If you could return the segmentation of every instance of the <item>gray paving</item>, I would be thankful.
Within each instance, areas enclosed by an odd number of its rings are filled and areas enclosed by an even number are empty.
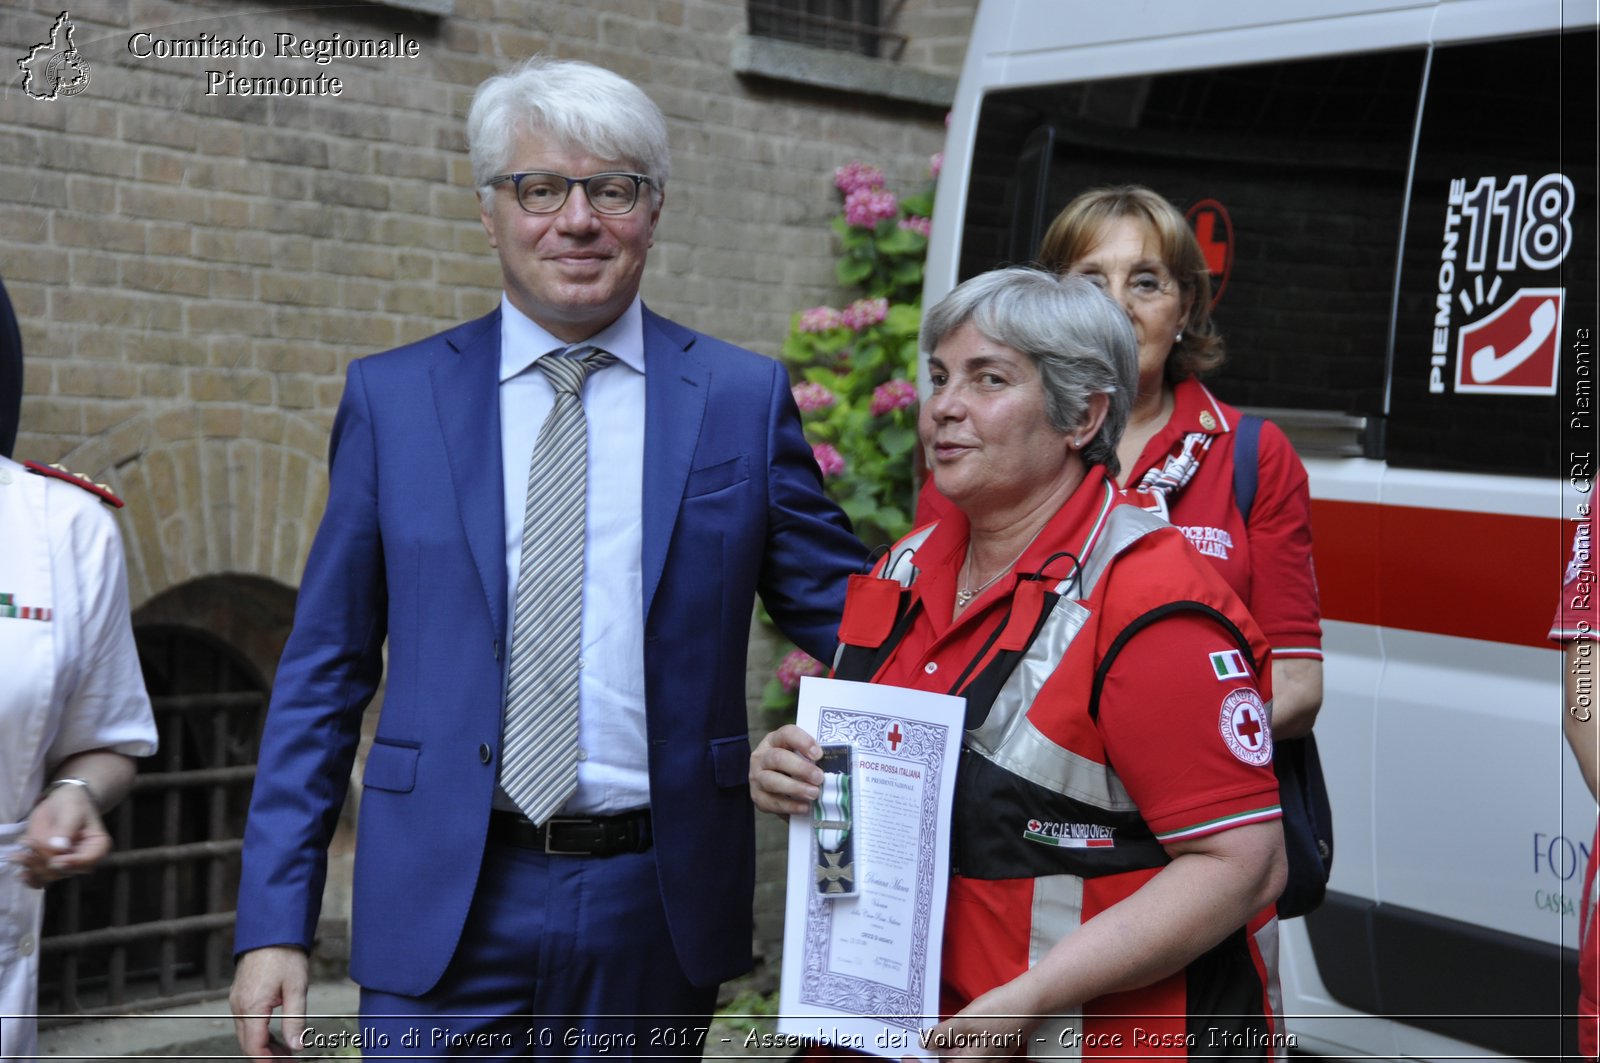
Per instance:
[[[135,1015],[87,1018],[64,1026],[41,1030],[38,1059],[56,1061],[119,1059],[129,1057],[201,1060],[240,1060],[226,999]],[[359,998],[358,988],[351,982],[314,983],[308,995],[308,1013],[319,1018],[311,1021],[327,1030],[354,1030]],[[309,1052],[300,1058],[310,1060],[323,1057]]]

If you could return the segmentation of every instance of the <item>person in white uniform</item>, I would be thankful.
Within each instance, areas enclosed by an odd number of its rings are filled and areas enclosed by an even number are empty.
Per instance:
[[[123,548],[116,524],[93,488],[70,477],[20,464],[0,453],[0,737],[0,1057],[26,1059],[35,1055],[39,934],[44,884],[90,870],[111,848],[100,814],[126,793],[135,773],[134,759],[156,749],[156,731],[135,648],[131,625]],[[0,387],[0,408],[14,412],[21,397]]]

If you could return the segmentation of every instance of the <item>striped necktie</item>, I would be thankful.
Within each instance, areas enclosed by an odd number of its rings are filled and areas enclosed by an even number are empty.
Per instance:
[[[580,645],[586,509],[587,439],[581,392],[587,375],[617,361],[614,355],[589,345],[543,356],[535,362],[555,389],[555,401],[540,431],[530,462],[514,618],[504,732],[501,786],[521,811],[534,823],[543,823],[570,797],[576,786]]]

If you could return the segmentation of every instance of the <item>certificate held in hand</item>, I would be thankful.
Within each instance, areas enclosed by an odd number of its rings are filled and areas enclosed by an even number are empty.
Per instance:
[[[808,677],[802,682],[796,723],[821,743],[824,785],[811,817],[791,816],[779,1033],[893,1058],[922,1055],[919,1032],[936,1024],[953,791],[965,710],[965,699],[896,687]]]

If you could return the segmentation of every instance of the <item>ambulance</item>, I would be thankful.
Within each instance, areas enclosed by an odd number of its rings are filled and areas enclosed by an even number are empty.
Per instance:
[[[1334,811],[1335,857],[1327,902],[1311,916],[1283,923],[1282,968],[1286,1027],[1301,1051],[1351,1057],[1548,1058],[1572,1046],[1579,900],[1596,812],[1561,733],[1561,654],[1546,640],[1570,543],[1593,484],[1596,297],[1596,0],[1118,0],[982,0],[951,116],[928,260],[926,304],[979,271],[1032,260],[1046,225],[1074,194],[1091,186],[1131,182],[1152,186],[1188,212],[1213,269],[1217,317],[1231,360],[1210,385],[1226,401],[1269,416],[1288,432],[1309,470],[1325,641],[1326,696],[1316,729]]]

